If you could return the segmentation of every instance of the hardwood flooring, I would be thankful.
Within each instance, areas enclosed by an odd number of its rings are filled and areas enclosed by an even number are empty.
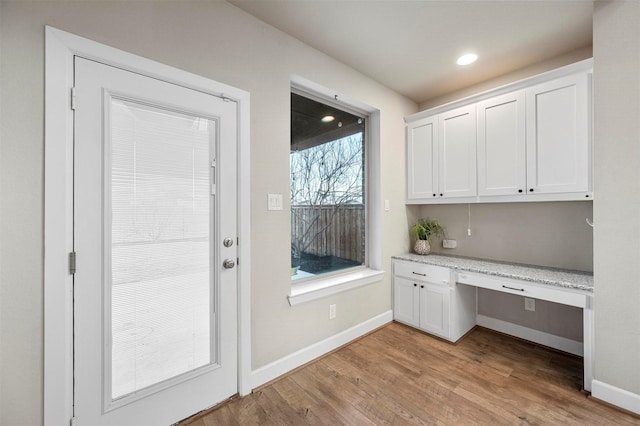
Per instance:
[[[243,398],[239,398],[182,422],[181,426],[242,425],[384,425],[393,424],[446,425],[640,425],[640,418],[590,399],[581,391],[583,359],[554,351],[478,327],[455,346],[400,324],[392,323],[344,347],[289,374]]]

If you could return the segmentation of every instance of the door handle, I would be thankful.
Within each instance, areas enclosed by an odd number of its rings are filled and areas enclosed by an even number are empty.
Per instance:
[[[233,259],[229,258],[228,258],[223,261],[223,267],[227,269],[231,269],[234,268],[235,264],[235,262]]]

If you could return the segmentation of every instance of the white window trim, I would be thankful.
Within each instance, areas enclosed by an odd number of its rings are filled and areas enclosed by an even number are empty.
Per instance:
[[[385,272],[368,268],[358,269],[358,271],[314,280],[300,284],[294,284],[291,289],[291,293],[288,299],[291,306],[296,305],[366,285],[379,282]]]
[[[378,109],[333,91],[299,76],[292,76],[291,81],[292,91],[311,96],[330,104],[336,104],[347,112],[359,114],[367,117],[366,140],[367,181],[366,196],[366,216],[367,220],[366,241],[366,257],[367,267],[345,272],[341,274],[334,274],[307,280],[298,284],[292,284],[288,299],[291,306],[307,302],[362,286],[379,282],[383,279],[382,260],[382,206],[380,148],[380,113]]]
[[[250,205],[250,96],[248,92],[138,56],[47,26],[45,30],[45,164],[44,265],[44,426],[68,424],[73,415],[73,354],[72,293],[73,279],[68,270],[68,254],[73,251],[73,115],[70,105],[74,73],[74,57],[79,56],[204,92],[234,100],[238,106],[238,204],[238,235],[239,239],[238,252],[241,261],[238,266],[238,390],[241,396],[251,393],[251,312]]]

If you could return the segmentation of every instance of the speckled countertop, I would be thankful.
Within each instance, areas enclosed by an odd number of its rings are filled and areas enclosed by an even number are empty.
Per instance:
[[[593,273],[559,269],[528,265],[454,256],[434,254],[424,256],[408,253],[403,255],[392,256],[392,258],[445,267],[456,270],[481,273],[496,276],[573,289],[593,292]]]

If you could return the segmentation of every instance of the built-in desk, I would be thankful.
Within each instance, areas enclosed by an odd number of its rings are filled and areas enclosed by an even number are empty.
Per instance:
[[[402,265],[420,264],[450,269],[450,281],[460,285],[493,290],[577,307],[583,309],[583,331],[584,389],[590,392],[593,375],[593,277],[590,273],[476,259],[453,256],[403,254],[405,255],[393,256],[394,270],[394,312],[398,306],[396,292],[400,288],[395,282],[402,284],[408,280],[395,272],[402,269]],[[451,309],[454,315],[469,315],[467,313]],[[456,292],[455,287],[451,291]]]

